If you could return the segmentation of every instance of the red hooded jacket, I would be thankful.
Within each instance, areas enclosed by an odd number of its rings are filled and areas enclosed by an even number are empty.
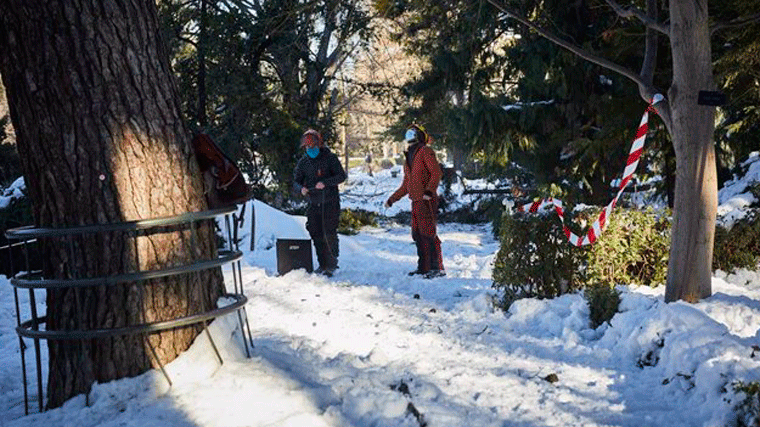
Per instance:
[[[437,189],[442,175],[442,171],[433,150],[425,144],[421,143],[417,143],[418,147],[412,146],[407,153],[407,161],[404,162],[404,178],[400,187],[392,194],[388,200],[391,205],[407,194],[412,201],[418,201],[423,200],[423,196],[426,194],[432,197],[437,195]],[[412,157],[410,165],[409,159],[410,155]]]

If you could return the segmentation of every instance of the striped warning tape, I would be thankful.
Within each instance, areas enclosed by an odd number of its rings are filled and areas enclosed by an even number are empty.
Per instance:
[[[563,206],[561,200],[551,198],[539,200],[532,203],[522,205],[517,207],[518,212],[535,212],[547,205],[553,205],[563,225],[563,230],[571,245],[578,246],[589,245],[595,242],[597,238],[601,235],[606,226],[607,222],[617,201],[630,181],[638,165],[640,157],[643,151],[644,144],[648,130],[649,111],[656,112],[653,106],[665,98],[660,94],[655,94],[643,115],[640,124],[631,148],[629,154],[618,191],[616,195],[600,214],[598,219],[591,226],[583,238],[573,233],[565,224]]]

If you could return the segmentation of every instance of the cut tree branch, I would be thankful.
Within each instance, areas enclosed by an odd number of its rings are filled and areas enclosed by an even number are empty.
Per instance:
[[[717,32],[725,29],[732,28],[740,27],[751,24],[760,22],[760,13],[756,13],[756,14],[748,16],[737,18],[728,22],[716,23],[710,30],[711,35]]]
[[[656,20],[656,16],[653,16],[633,6],[625,8],[620,5],[613,0],[605,0],[608,5],[614,10],[617,15],[623,18],[628,18],[635,17],[647,27],[657,31],[667,36],[670,36],[669,26],[659,22]]]

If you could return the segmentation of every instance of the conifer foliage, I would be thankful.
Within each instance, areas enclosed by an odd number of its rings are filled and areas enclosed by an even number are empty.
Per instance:
[[[512,92],[502,92],[505,98],[513,97],[521,102],[501,106],[518,112],[518,127],[512,132],[534,143],[534,152],[543,154],[536,170],[544,172],[549,179],[582,178],[585,190],[593,195],[603,195],[605,179],[619,169],[609,159],[621,157],[613,153],[624,140],[613,134],[636,125],[616,126],[609,119],[617,115],[615,94],[637,93],[647,103],[658,93],[665,94],[665,101],[653,106],[671,142],[675,159],[675,174],[670,169],[669,150],[664,150],[664,175],[675,176],[673,235],[666,293],[666,301],[681,299],[693,302],[710,295],[710,274],[717,200],[716,152],[714,146],[716,107],[698,101],[698,94],[715,89],[713,45],[718,39],[714,34],[757,24],[760,18],[755,11],[728,5],[709,5],[707,0],[663,4],[655,0],[643,2],[618,2],[614,0],[593,0],[576,2],[499,0],[467,1],[450,0],[439,15],[443,21],[468,19],[475,23],[477,40],[487,39],[492,28],[500,29],[512,40],[500,43],[494,38],[485,51],[503,52],[511,60],[498,81],[516,80]],[[491,128],[486,126],[463,138],[475,149],[481,141],[495,142],[505,148],[502,153],[518,145],[504,129],[496,138],[483,138]],[[425,6],[418,2],[393,3],[399,14],[408,13],[411,30],[418,31],[418,16],[426,16]],[[475,60],[464,81],[477,82],[478,71],[490,64],[487,60]],[[530,111],[548,104],[555,120],[530,121],[536,114]],[[497,97],[471,83],[464,94],[468,100],[476,99],[477,91],[492,101]],[[478,10],[492,8],[487,15],[493,25],[477,25],[480,15],[467,15],[476,4]],[[432,39],[447,41],[445,32],[429,26]],[[501,151],[489,149],[481,151],[491,156]],[[618,79],[627,79],[629,83],[615,86]],[[609,150],[600,142],[612,142]],[[543,92],[544,99],[532,97]],[[445,105],[451,104],[444,97],[441,102]],[[524,52],[535,50],[533,56]]]
[[[210,134],[231,158],[250,161],[255,151],[273,175],[274,181],[288,189],[298,150],[298,138],[306,127],[319,128],[329,144],[335,143],[333,127],[340,95],[335,91],[337,74],[351,53],[369,38],[369,16],[359,0],[276,0],[263,2],[239,0],[171,0],[160,3],[163,28],[169,38],[174,66],[179,77],[184,111],[196,127]]]

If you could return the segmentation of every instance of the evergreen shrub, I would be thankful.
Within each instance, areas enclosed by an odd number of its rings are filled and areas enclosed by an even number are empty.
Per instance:
[[[614,315],[618,312],[620,301],[620,293],[614,287],[604,284],[598,283],[589,285],[584,289],[584,296],[587,301],[589,307],[591,326],[595,329],[604,323],[610,321]]]
[[[758,206],[760,203],[760,191],[760,182],[755,182],[751,184],[750,184],[747,189],[754,197],[756,201],[750,206]]]
[[[506,311],[515,300],[523,298],[552,298],[568,292],[580,289],[585,278],[581,267],[586,249],[573,247],[568,243],[560,222],[555,218],[545,215],[515,213],[503,215],[499,229],[501,245],[494,262],[492,286],[503,293],[499,305]]]
[[[603,236],[592,245],[580,247],[570,245],[563,231],[561,222],[553,213],[546,215],[517,213],[504,215],[499,225],[501,246],[494,262],[493,277],[493,287],[503,292],[500,305],[506,310],[515,299],[530,297],[549,298],[583,289],[590,308],[591,324],[596,327],[612,318],[617,311],[619,303],[619,295],[615,289],[615,285],[632,283],[655,286],[665,282],[670,240],[670,226],[667,216],[659,214],[650,209],[645,211],[629,210],[618,208],[608,223]],[[575,213],[566,211],[566,221],[572,227],[575,222],[590,224],[598,218],[599,208]]]
[[[756,381],[746,382],[738,381],[734,381],[731,385],[733,392],[743,396],[743,399],[733,408],[736,415],[736,423],[737,427],[750,427],[760,425],[760,383]]]
[[[375,213],[363,210],[341,209],[339,224],[337,232],[346,235],[353,235],[358,234],[359,229],[364,226],[377,226],[376,215]]]
[[[760,262],[760,209],[755,208],[748,211],[746,216],[736,222],[730,229],[720,226],[716,227],[712,270],[718,269],[732,273],[736,268],[757,269]]]
[[[618,208],[613,213],[601,238],[591,245],[587,258],[589,284],[606,284],[609,288],[619,284],[636,284],[650,286],[658,286],[666,281],[670,242],[670,222],[667,216],[650,208],[645,210],[622,209]]]
[[[439,222],[443,223],[448,222],[452,222],[470,224],[478,224],[491,223],[495,226],[500,226],[501,220],[501,215],[504,210],[504,207],[500,198],[483,198],[478,201],[456,209],[442,212],[438,217]],[[454,201],[457,195],[453,195],[447,207]],[[447,199],[445,192],[440,199],[442,201]],[[498,238],[498,234],[494,231],[494,237]]]

